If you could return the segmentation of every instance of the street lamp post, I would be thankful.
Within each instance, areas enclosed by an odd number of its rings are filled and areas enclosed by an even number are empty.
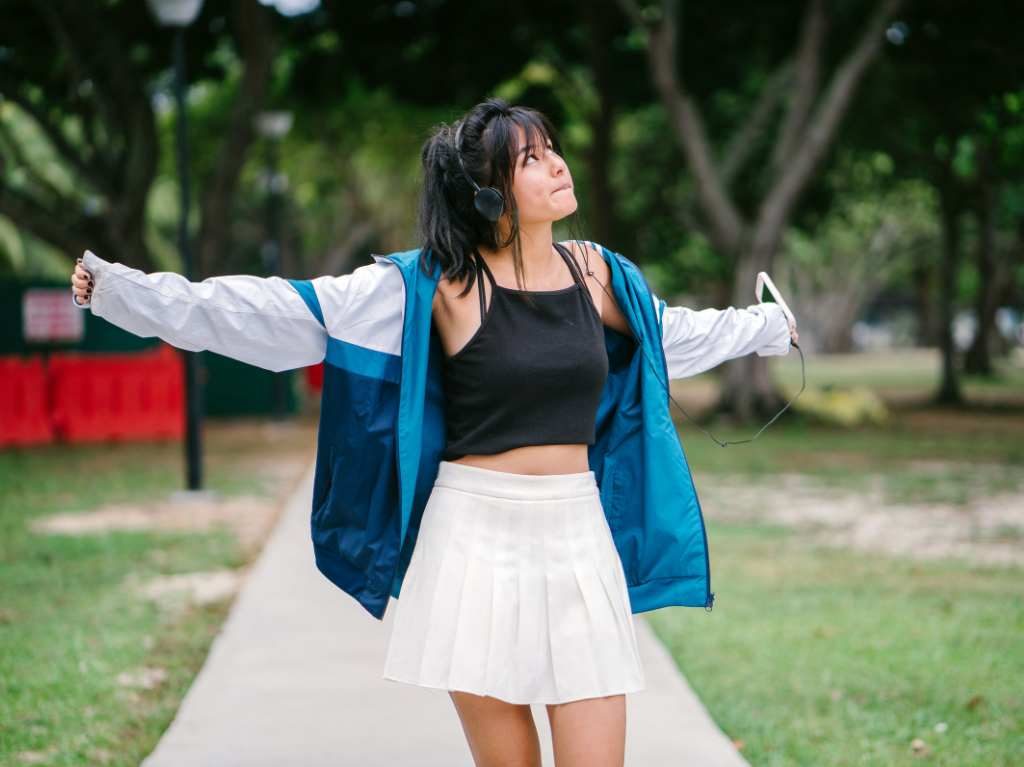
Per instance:
[[[176,150],[181,206],[178,230],[178,243],[186,279],[193,280],[193,268],[188,231],[188,218],[190,207],[189,160],[187,136],[187,114],[185,98],[186,79],[185,66],[185,30],[198,15],[203,0],[148,0],[150,8],[160,25],[174,29],[174,89],[176,105]],[[184,351],[185,392],[186,396],[186,441],[187,487],[190,492],[202,489],[202,452],[201,437],[202,391],[199,385],[200,360],[198,353]]]
[[[262,251],[264,267],[268,275],[281,276],[281,262],[282,242],[280,221],[281,197],[287,187],[287,177],[278,171],[278,145],[290,129],[293,117],[291,112],[283,111],[266,111],[258,114],[255,121],[255,127],[258,134],[265,139],[266,149],[266,238]],[[275,420],[284,420],[285,410],[286,386],[288,373],[281,372],[274,375],[272,382]]]

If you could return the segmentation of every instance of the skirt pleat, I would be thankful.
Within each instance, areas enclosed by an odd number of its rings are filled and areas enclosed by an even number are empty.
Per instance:
[[[399,596],[382,678],[417,685],[487,695],[514,703],[554,703],[644,690],[645,684],[624,572],[602,508],[593,472],[555,475],[521,475],[442,461],[422,518],[416,544]]]

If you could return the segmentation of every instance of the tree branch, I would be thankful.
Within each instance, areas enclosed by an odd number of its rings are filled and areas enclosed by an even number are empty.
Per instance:
[[[62,7],[59,12],[49,3],[35,4],[35,9],[40,13],[63,51],[67,54],[71,69],[71,73],[75,86],[88,79],[97,87],[105,79],[99,77],[85,65],[81,52],[76,44],[79,37],[69,32],[66,23],[67,14],[75,9],[74,5]],[[106,98],[102,88],[94,87],[93,93],[96,102],[100,107],[108,124],[116,124],[117,111]],[[95,42],[95,36],[90,34],[86,39]],[[91,10],[86,13],[94,15]],[[120,64],[114,64],[116,69]]]
[[[78,254],[89,244],[81,235],[88,227],[88,221],[81,217],[70,222],[67,216],[54,216],[54,209],[33,198],[16,191],[6,186],[0,186],[0,214],[6,217],[17,227],[32,233],[36,237],[50,244],[68,254]]]
[[[821,65],[821,52],[826,34],[827,21],[822,0],[809,0],[796,59],[795,87],[789,100],[789,105],[772,154],[772,166],[776,176],[796,149],[796,143],[805,126],[811,108],[818,94]]]
[[[240,53],[245,63],[244,71],[221,152],[212,176],[206,183],[200,206],[201,214],[198,247],[198,262],[200,273],[207,275],[226,246],[229,233],[229,210],[237,184],[238,178],[255,135],[253,121],[264,100],[270,77],[273,58],[273,39],[269,12],[254,0],[238,0],[235,4]]]
[[[687,159],[687,163],[696,180],[697,195],[709,225],[709,237],[716,246],[726,251],[734,251],[739,247],[745,228],[745,223],[725,188],[714,163],[712,150],[708,140],[699,108],[686,92],[684,82],[676,75],[676,48],[677,0],[664,0],[662,17],[649,25],[645,22],[639,9],[633,0],[618,0],[631,19],[644,25],[648,43],[648,58],[653,80],[670,118],[670,123]]]
[[[790,81],[792,74],[792,64],[787,61],[780,65],[767,81],[762,89],[757,102],[749,118],[744,121],[723,152],[720,172],[723,183],[727,189],[750,157],[759,139],[768,129],[768,124]]]
[[[0,146],[5,147],[18,167],[23,168],[33,183],[45,191],[56,201],[62,201],[67,196],[48,179],[37,170],[24,154],[21,147],[11,132],[7,124],[0,120]]]
[[[883,40],[883,31],[889,17],[901,7],[903,0],[882,0],[866,24],[860,40],[836,71],[821,102],[797,142],[797,149],[765,198],[759,211],[752,240],[755,268],[763,268],[779,243],[783,227],[797,200],[825,153],[837,129],[868,66],[878,54]]]
[[[7,82],[0,83],[4,98],[13,103],[25,113],[45,136],[53,149],[70,167],[74,169],[81,179],[105,194],[113,194],[113,188],[104,168],[94,165],[85,159],[81,150],[71,144],[61,130],[49,120],[42,110]]]

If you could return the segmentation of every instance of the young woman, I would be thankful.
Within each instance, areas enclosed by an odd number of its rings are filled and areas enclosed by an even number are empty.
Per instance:
[[[192,350],[210,349],[275,371],[326,362],[312,525],[318,569],[380,619],[390,596],[399,597],[384,668],[385,679],[449,690],[476,765],[540,765],[540,749],[530,703],[546,703],[558,767],[623,765],[627,694],[646,687],[631,614],[670,604],[711,607],[706,540],[700,510],[660,385],[744,354],[785,354],[796,335],[776,305],[694,311],[657,300],[629,259],[584,241],[554,242],[552,225],[577,211],[573,181],[550,120],[535,111],[489,98],[451,126],[441,125],[423,146],[424,185],[420,213],[422,249],[382,257],[348,275],[304,281],[234,275],[190,283],[171,273],[144,274],[86,253],[72,277],[74,301],[124,328]]]

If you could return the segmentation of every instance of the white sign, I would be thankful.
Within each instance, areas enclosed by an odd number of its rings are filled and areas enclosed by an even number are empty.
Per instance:
[[[84,311],[73,306],[67,288],[38,288],[27,290],[22,297],[22,323],[24,341],[33,343],[54,342],[76,342],[82,340],[84,333]]]

